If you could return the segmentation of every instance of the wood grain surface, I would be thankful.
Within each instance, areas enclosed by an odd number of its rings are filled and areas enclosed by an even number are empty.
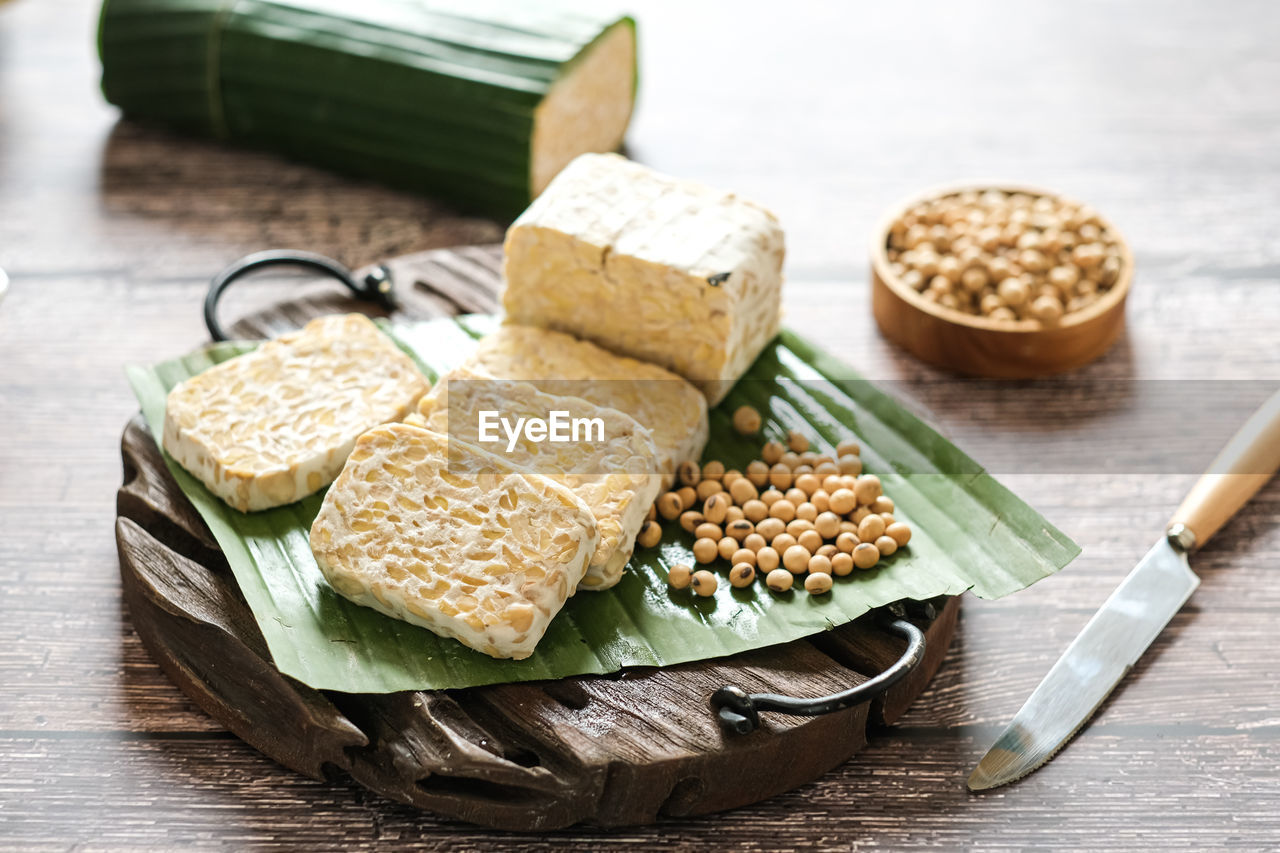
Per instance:
[[[423,249],[500,240],[503,224],[456,216],[429,200],[118,121],[96,90],[92,0],[18,0],[0,6],[0,264],[13,279],[0,311],[0,849],[526,849],[1003,849],[1268,849],[1280,838],[1280,658],[1273,649],[1280,608],[1280,483],[1272,482],[1193,559],[1203,586],[1092,724],[1053,762],[1018,785],[976,797],[962,785],[973,764],[1076,632],[1149,545],[1216,448],[1207,430],[1179,465],[1099,466],[1095,439],[1078,425],[1107,424],[1104,440],[1121,446],[1143,395],[1105,405],[1107,384],[1129,379],[1280,380],[1280,61],[1280,14],[1270,2],[1066,4],[841,4],[799,0],[757,15],[727,2],[638,3],[644,80],[628,151],[653,166],[735,189],[774,206],[788,230],[787,320],[874,379],[914,381],[892,386],[963,444],[974,446],[977,457],[1085,548],[1081,559],[1059,575],[1003,602],[966,601],[954,646],[937,679],[899,724],[813,784],[748,809],[623,831],[576,830],[545,836],[502,835],[432,818],[343,784],[318,783],[277,766],[219,727],[172,685],[142,647],[123,607],[111,524],[120,473],[118,430],[135,409],[121,365],[171,356],[205,340],[198,307],[209,276],[242,253],[269,247],[311,248],[356,265]],[[1083,371],[1093,390],[1063,388],[1062,433],[1024,419],[1034,384],[993,393],[957,383],[895,351],[874,332],[866,276],[866,235],[889,204],[933,183],[987,176],[1045,185],[1092,202],[1123,230],[1137,259],[1126,332],[1107,357]],[[1001,450],[1033,443],[1069,462],[1047,472],[1008,465]],[[292,291],[285,282],[238,290],[227,300],[228,319]],[[1202,386],[1187,386],[1185,412],[1197,410]]]

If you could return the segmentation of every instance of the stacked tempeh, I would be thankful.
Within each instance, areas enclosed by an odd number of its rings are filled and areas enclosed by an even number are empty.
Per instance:
[[[659,451],[659,470],[666,486],[673,482],[677,465],[684,460],[699,458],[708,438],[709,426],[706,400],[692,385],[661,367],[624,356],[618,356],[590,342],[563,333],[528,326],[506,325],[481,340],[465,366],[474,372],[496,378],[522,380],[555,394],[569,387],[579,395],[628,413],[651,431]]]
[[[562,333],[506,325],[482,341],[464,366],[444,376],[406,423],[362,436],[360,448],[376,440],[379,447],[356,453],[328,494],[310,535],[318,563],[336,590],[353,600],[426,627],[496,657],[527,658],[554,615],[577,589],[604,590],[619,582],[641,527],[663,481],[679,462],[700,456],[708,431],[705,398],[691,384],[655,366],[618,356]],[[520,440],[509,454],[482,450],[478,427],[478,412],[490,409],[511,417],[544,417],[557,408],[604,423],[604,439],[555,445]],[[487,483],[496,478],[570,502],[590,519],[590,544],[583,559],[568,547],[564,525],[576,529],[580,515],[570,513],[518,523],[509,511],[515,502]],[[526,625],[527,608],[516,607],[516,621],[503,604],[535,598],[533,619]],[[442,483],[438,491],[415,491],[424,480]],[[443,527],[460,533],[444,540],[435,531]],[[549,549],[561,571],[548,569]]]
[[[176,385],[167,399],[165,449],[227,503],[243,512],[283,505],[332,484],[312,528],[311,541],[318,565],[335,590],[352,600],[450,637],[494,657],[527,658],[554,616],[576,589],[605,590],[619,581],[647,512],[677,463],[700,455],[708,431],[705,398],[687,382],[654,366],[617,356],[561,333],[508,326],[480,342],[468,365],[449,373],[431,390],[408,358],[365,317],[354,315],[314,320],[305,328]],[[482,408],[535,418],[560,408],[603,423],[603,440],[559,445],[520,443],[504,459],[479,447],[476,415]]]
[[[506,458],[518,467],[554,478],[583,499],[591,509],[599,528],[600,540],[579,588],[602,591],[617,583],[634,548],[635,538],[660,488],[660,477],[653,468],[659,454],[650,431],[624,412],[594,404],[584,399],[543,393],[530,383],[492,379],[462,367],[443,376],[431,393],[420,401],[417,421],[423,428],[448,435],[468,447],[481,445],[478,426],[480,411],[500,411],[516,417],[542,417],[555,409],[570,411],[579,418],[598,418],[603,425],[603,440],[559,445],[533,442],[524,436]]]
[[[707,400],[719,400],[777,329],[783,236],[770,213],[732,196],[667,178],[615,157],[583,157],[512,229],[507,240],[507,306],[517,321],[482,339],[467,360],[424,396],[428,384],[366,319],[333,317],[182,384],[170,394],[165,446],[224,500],[242,510],[280,505],[317,490],[337,476],[311,529],[311,545],[319,566],[335,590],[358,603],[427,628],[494,657],[525,659],[576,589],[605,590],[618,582],[660,487],[671,484],[679,464],[700,458],[709,430]],[[479,426],[482,411],[514,418],[545,418],[558,409],[602,424],[603,436],[554,445],[528,435],[492,448]],[[661,325],[648,292],[659,285],[691,306]],[[582,336],[595,321],[594,343],[553,328],[567,328]]]

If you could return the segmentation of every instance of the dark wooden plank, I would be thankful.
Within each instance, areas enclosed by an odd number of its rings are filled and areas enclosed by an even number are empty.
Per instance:
[[[0,742],[7,764],[0,791],[15,807],[6,809],[5,843],[16,849],[52,847],[48,840],[91,834],[90,847],[120,848],[349,849],[592,851],[627,847],[779,851],[889,846],[898,849],[1176,850],[1267,849],[1280,830],[1274,801],[1280,755],[1274,742],[1253,733],[1223,733],[1208,729],[1125,730],[1089,737],[1020,785],[979,798],[963,790],[963,777],[994,733],[986,729],[912,729],[904,725],[815,783],[757,806],[716,817],[672,819],[651,827],[605,830],[583,828],[551,834],[492,833],[437,819],[419,810],[360,793],[354,783],[319,783],[274,765],[235,738],[55,738],[5,735]]]

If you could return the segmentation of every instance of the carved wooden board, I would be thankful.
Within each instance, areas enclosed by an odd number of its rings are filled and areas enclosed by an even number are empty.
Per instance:
[[[123,438],[124,483],[118,494],[116,532],[125,597],[139,636],[170,678],[208,713],[242,739],[285,766],[317,779],[343,773],[386,797],[474,823],[505,829],[547,830],[584,822],[607,826],[648,823],[662,816],[694,815],[746,805],[798,786],[844,762],[866,743],[868,727],[893,723],[927,685],[943,659],[955,629],[959,598],[935,601],[937,616],[924,625],[928,644],[922,664],[878,701],[820,717],[801,718],[765,713],[760,730],[746,737],[724,733],[707,703],[719,686],[732,682],[752,691],[814,697],[842,690],[884,669],[901,654],[906,642],[878,626],[872,615],[817,637],[727,658],[664,668],[633,668],[616,674],[448,691],[367,695],[316,691],[277,672],[255,622],[212,535],[173,481],[140,414],[127,425]],[[410,255],[390,262],[405,319],[494,310],[499,283],[496,247],[476,247]],[[361,308],[337,292],[332,296],[312,297],[266,308],[227,328],[235,336],[277,335],[317,314]]]

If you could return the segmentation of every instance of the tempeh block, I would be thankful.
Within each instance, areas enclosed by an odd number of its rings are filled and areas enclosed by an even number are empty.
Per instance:
[[[552,477],[574,491],[590,507],[599,527],[600,539],[579,589],[599,591],[616,585],[634,549],[635,539],[659,490],[658,451],[649,430],[621,411],[593,404],[583,398],[543,393],[528,382],[491,379],[462,368],[442,376],[430,392],[419,401],[419,413],[425,428],[484,449],[524,469]],[[549,418],[553,411],[563,411],[573,418],[600,420],[600,436],[562,443],[537,441],[522,436],[508,453],[505,433],[496,444],[481,442],[480,415],[485,411],[501,413],[505,418]]]
[[[776,218],[767,209],[729,193],[673,178],[613,154],[584,154],[569,164],[508,230],[504,247],[505,311],[513,323],[551,328],[585,338],[611,351],[661,365],[698,385],[713,405],[723,398],[780,329],[784,234]]]
[[[663,368],[625,356],[617,356],[588,341],[584,341],[567,334],[530,326],[504,325],[481,340],[463,366],[487,377],[528,381],[548,393],[562,392],[566,385],[576,388],[575,394],[594,403],[625,412],[651,431],[660,455],[658,469],[666,485],[672,483],[679,462],[699,459],[708,437],[709,426],[706,399],[694,386]]]
[[[363,314],[317,318],[299,331],[262,344],[258,349],[213,367],[175,386],[167,396],[163,442],[166,451],[226,503],[243,513],[292,503],[328,485],[339,473],[358,436],[373,426],[404,419],[430,385],[407,356]]]
[[[337,592],[357,603],[449,637],[494,658],[527,658],[585,574],[600,537],[590,508],[569,489],[547,477],[521,470],[475,447],[450,459],[448,437],[406,424],[388,424],[362,434],[343,471],[328,492],[311,530],[311,548],[323,573]]]

